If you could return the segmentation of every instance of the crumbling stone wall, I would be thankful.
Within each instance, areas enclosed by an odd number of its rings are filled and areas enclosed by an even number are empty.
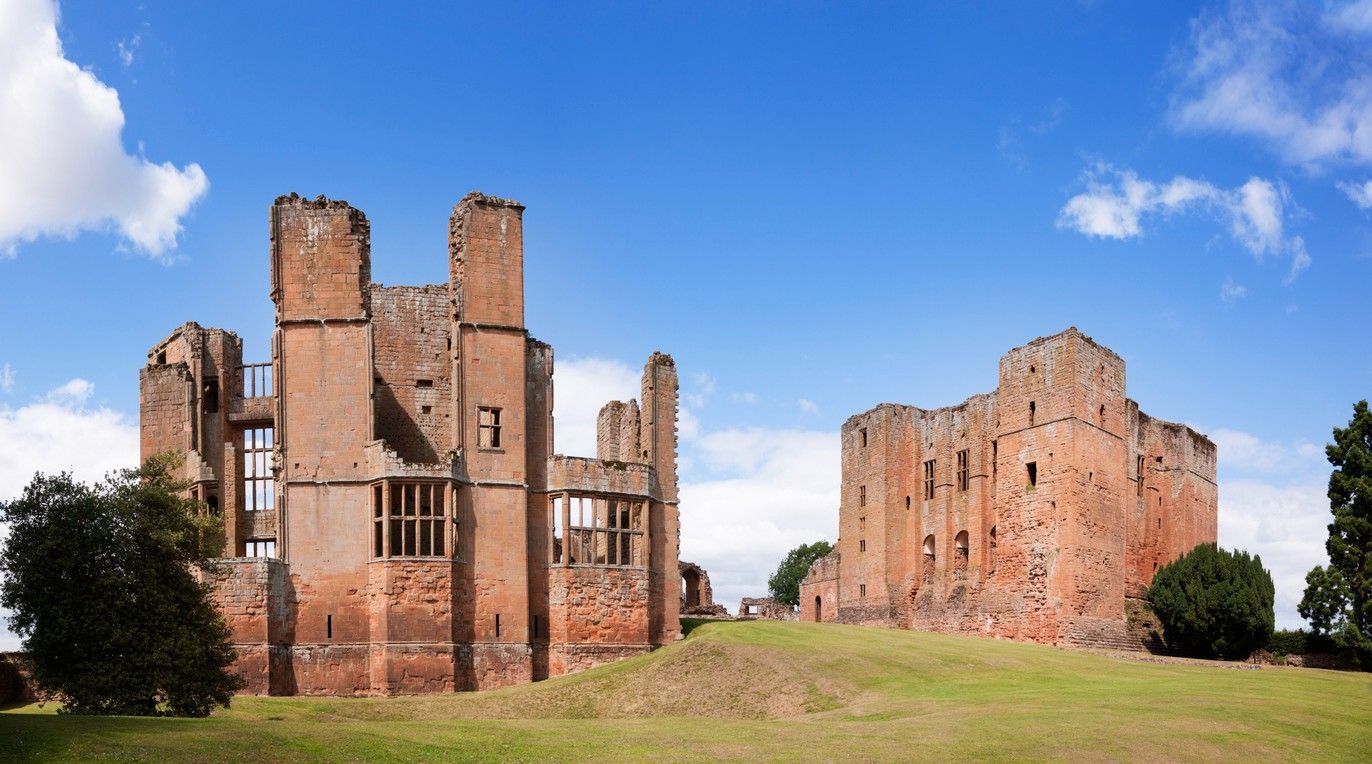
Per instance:
[[[363,213],[340,200],[279,196],[270,212],[271,297],[277,314],[269,365],[244,364],[241,341],[233,333],[188,322],[152,348],[141,375],[142,455],[170,449],[184,454],[197,497],[214,499],[225,515],[227,558],[208,577],[240,651],[239,670],[255,693],[340,695],[440,692],[498,687],[541,679],[650,649],[680,638],[676,450],[678,380],[672,357],[654,352],[643,369],[642,399],[607,405],[596,460],[553,456],[554,353],[524,327],[522,204],[474,192],[457,202],[449,219],[448,283],[421,287],[371,284],[370,224]],[[641,511],[634,564],[605,559],[555,562],[553,494],[631,503]],[[249,511],[248,461],[260,475],[268,472],[275,501]],[[246,460],[245,431],[271,428],[270,456]]]
[[[679,568],[682,581],[681,602],[681,616],[719,618],[728,618],[727,609],[721,604],[714,602],[712,588],[708,573],[700,566],[692,562],[680,561]]]
[[[780,620],[784,621],[797,620],[797,612],[788,606],[778,602],[773,597],[759,598],[744,597],[741,601],[736,618],[740,620]]]
[[[972,397],[958,406],[929,410],[885,403],[848,420],[842,430],[843,477],[838,555],[815,563],[801,587],[801,618],[814,619],[814,597],[820,598],[820,620],[966,633],[1051,643],[1128,647],[1124,600],[1145,588],[1155,567],[1216,536],[1215,448],[1208,439],[1184,426],[1150,419],[1125,394],[1125,366],[1120,357],[1073,328],[1010,351],[1001,360],[997,391]],[[1145,466],[1143,485],[1138,482],[1140,459]]]

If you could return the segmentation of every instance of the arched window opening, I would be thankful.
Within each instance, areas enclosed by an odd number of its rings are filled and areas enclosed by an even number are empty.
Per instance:
[[[814,622],[822,622],[822,606],[821,598],[818,594],[814,599]]]
[[[934,574],[936,557],[935,551],[936,547],[935,536],[931,534],[926,537],[923,544],[924,573],[923,577],[926,582],[931,580]]]
[[[955,573],[959,573],[966,569],[968,561],[969,553],[968,533],[964,530],[956,534],[954,544],[953,568]]]
[[[699,573],[693,569],[688,569],[682,574],[683,594],[682,592],[683,602],[686,607],[699,607],[701,604],[701,583]]]

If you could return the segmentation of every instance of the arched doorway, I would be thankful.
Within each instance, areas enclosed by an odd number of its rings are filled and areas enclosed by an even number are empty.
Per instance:
[[[814,621],[817,623],[822,622],[822,605],[820,596],[816,595],[814,599]]]
[[[699,607],[701,604],[701,584],[700,575],[698,571],[694,569],[687,569],[682,572],[683,588],[683,602],[686,607]]]

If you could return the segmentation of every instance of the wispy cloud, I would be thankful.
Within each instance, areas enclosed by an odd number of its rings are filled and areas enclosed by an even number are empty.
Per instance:
[[[128,68],[134,63],[136,51],[141,44],[141,35],[136,33],[129,38],[117,42],[116,47],[118,56],[123,67]]]
[[[813,414],[818,413],[819,407],[814,401],[802,398],[798,400],[798,406],[802,413],[807,414]]]
[[[0,5],[0,113],[6,116],[0,120],[0,256],[14,256],[20,243],[46,236],[73,237],[81,231],[113,229],[137,250],[162,259],[175,248],[184,217],[208,189],[208,179],[198,163],[179,169],[169,163],[156,164],[140,155],[127,155],[122,144],[124,117],[117,92],[65,57],[57,32],[57,7],[51,0],[8,0]]]
[[[1243,285],[1233,282],[1232,278],[1226,278],[1225,282],[1221,285],[1220,292],[1221,300],[1226,303],[1232,303],[1247,295],[1247,289]]]
[[[1367,1],[1329,4],[1235,0],[1219,9],[1206,12],[1192,21],[1188,41],[1175,57],[1180,80],[1170,106],[1170,121],[1178,130],[1232,133],[1257,138],[1290,163],[1319,166],[1335,163],[1372,164],[1372,70],[1367,65],[1368,34],[1372,32],[1372,4]]]
[[[13,391],[15,379],[15,375],[11,366],[7,361],[0,369],[0,392],[9,393]]]
[[[1144,219],[1190,213],[1206,214],[1227,226],[1231,237],[1260,261],[1269,256],[1285,256],[1291,259],[1288,281],[1310,266],[1310,258],[1300,237],[1285,235],[1285,222],[1289,208],[1294,207],[1285,185],[1254,176],[1236,189],[1223,189],[1203,180],[1180,176],[1162,183],[1142,179],[1133,171],[1098,162],[1082,175],[1085,191],[1071,197],[1060,211],[1057,220],[1058,227],[1095,237],[1123,240],[1144,236]]]
[[[1372,180],[1368,180],[1362,183],[1340,182],[1336,183],[1337,188],[1342,191],[1360,210],[1372,210]]]

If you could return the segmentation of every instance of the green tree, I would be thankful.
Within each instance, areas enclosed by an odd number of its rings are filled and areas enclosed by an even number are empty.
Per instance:
[[[1262,567],[1261,559],[1246,552],[1222,550],[1212,543],[1199,545],[1178,559],[1161,568],[1155,575],[1147,595],[1150,605],[1162,623],[1169,644],[1191,655],[1214,658],[1242,659],[1266,644],[1274,630],[1274,586],[1269,572]]]
[[[13,610],[11,626],[21,638],[32,680],[42,695],[62,700],[62,712],[88,714],[206,716],[215,705],[226,705],[242,681],[227,670],[234,658],[229,630],[209,599],[209,589],[192,572],[193,567],[209,569],[208,558],[222,547],[222,523],[201,504],[185,497],[187,485],[172,478],[178,459],[169,455],[151,458],[139,469],[120,471],[93,487],[77,482],[68,474],[36,475],[17,500],[0,504],[0,519],[10,524],[10,534],[0,553],[0,603]]]
[[[791,550],[768,581],[769,592],[778,602],[796,608],[799,602],[799,587],[810,567],[815,561],[829,554],[833,548],[829,541],[819,541],[811,544],[803,544]]]
[[[1353,416],[1347,427],[1333,429],[1334,442],[1326,447],[1326,457],[1334,468],[1330,476],[1328,494],[1334,519],[1329,525],[1326,545],[1330,566],[1314,568],[1307,576],[1307,587],[1299,608],[1300,614],[1308,620],[1316,633],[1331,636],[1336,646],[1353,651],[1364,665],[1372,665],[1372,413],[1366,400],[1355,403]]]

